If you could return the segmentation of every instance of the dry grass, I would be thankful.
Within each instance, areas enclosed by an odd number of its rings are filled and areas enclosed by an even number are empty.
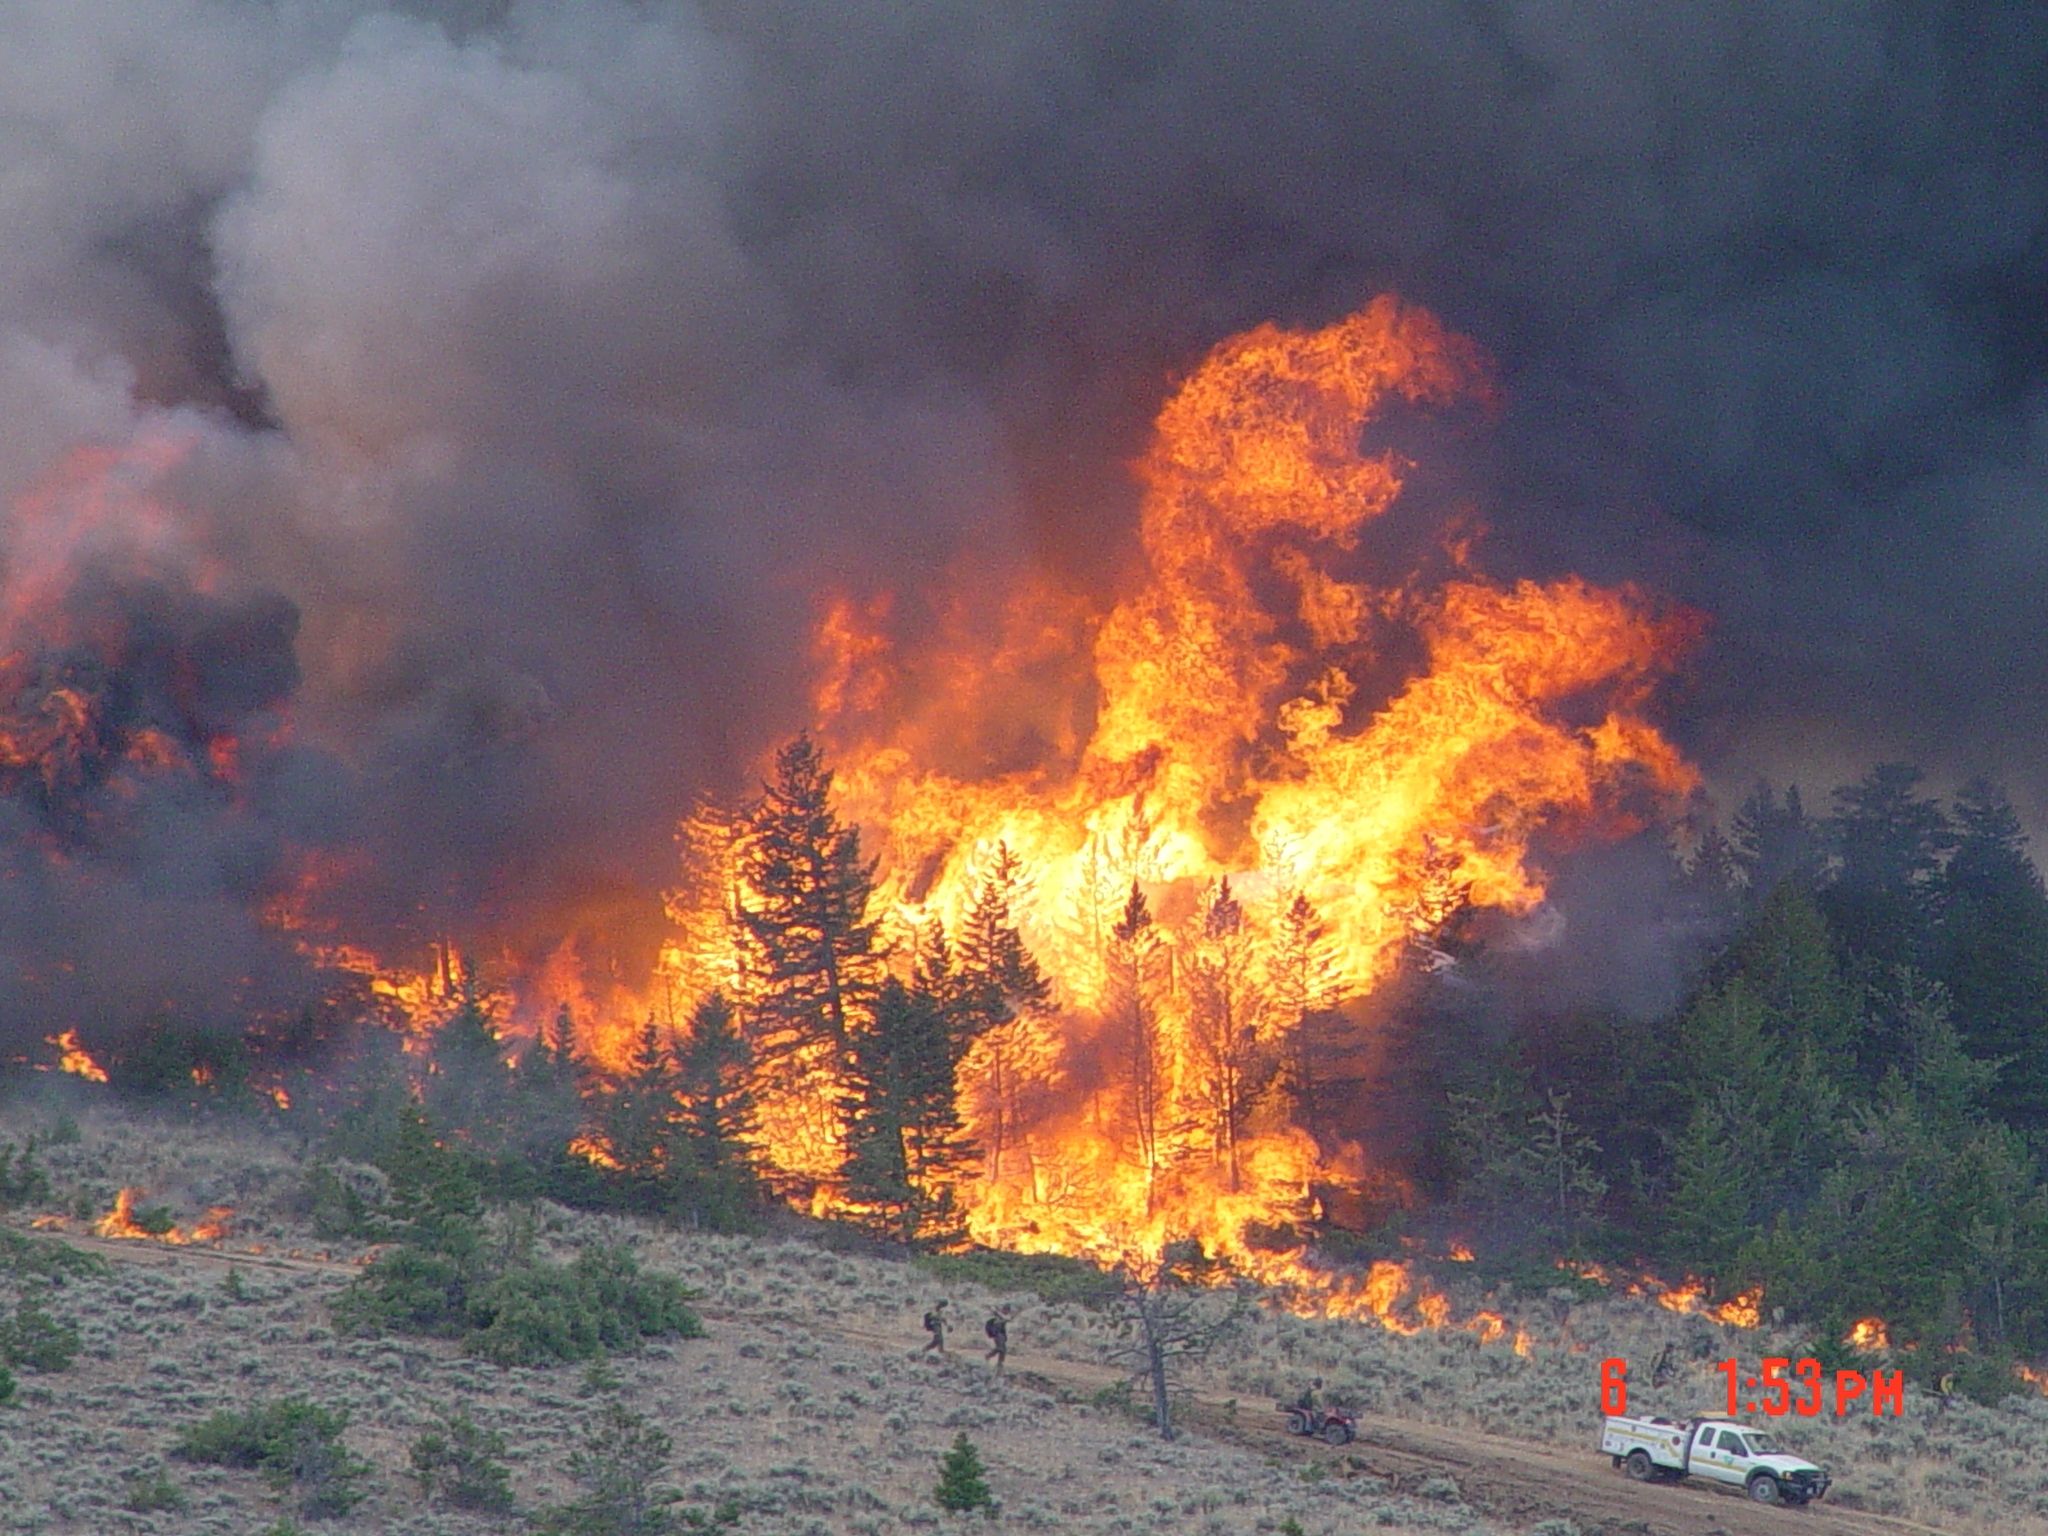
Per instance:
[[[1310,1536],[1416,1526],[1489,1536],[1498,1529],[1452,1499],[1396,1497],[1371,1479],[1305,1481],[1297,1464],[1200,1441],[1165,1445],[1122,1417],[1075,1405],[986,1369],[968,1337],[948,1360],[922,1358],[917,1321],[937,1290],[910,1264],[826,1254],[804,1244],[677,1234],[545,1209],[546,1237],[563,1249],[597,1237],[634,1239],[645,1264],[676,1273],[702,1291],[712,1338],[661,1345],[607,1365],[617,1386],[589,1388],[583,1368],[495,1369],[427,1340],[336,1338],[325,1309],[347,1276],[241,1268],[243,1300],[227,1294],[221,1264],[113,1265],[104,1277],[70,1280],[53,1302],[82,1329],[84,1352],[67,1373],[24,1377],[20,1406],[0,1411],[0,1532],[256,1533],[280,1518],[280,1501],[258,1475],[167,1459],[177,1429],[212,1412],[294,1394],[352,1414],[346,1442],[376,1468],[373,1497],[349,1516],[308,1528],[415,1534],[505,1531],[507,1519],[426,1508],[405,1474],[409,1442],[455,1406],[506,1437],[519,1509],[527,1513],[572,1495],[561,1465],[583,1426],[610,1391],[675,1437],[672,1479],[689,1511],[737,1507],[740,1536],[875,1536],[930,1529],[983,1528],[984,1517],[943,1516],[931,1500],[940,1455],[962,1429],[980,1445],[1006,1528],[1087,1533],[1165,1532],[1223,1536],[1279,1531],[1292,1519]],[[104,1118],[87,1119],[82,1142],[46,1154],[60,1210],[81,1199],[102,1210],[122,1184],[140,1184],[188,1220],[207,1204],[233,1203],[245,1214],[233,1242],[318,1250],[292,1213],[299,1172],[295,1147],[259,1132]],[[1021,1319],[1025,1355],[1056,1341],[1086,1359],[1093,1323],[1075,1308],[1042,1309]],[[162,1475],[185,1495],[185,1509],[124,1510],[134,1483]],[[989,1295],[956,1286],[950,1293],[973,1330]],[[16,1140],[38,1122],[17,1114],[0,1132]]]
[[[738,1507],[737,1533],[869,1536],[962,1524],[931,1503],[939,1455],[963,1428],[981,1447],[1002,1510],[997,1526],[1085,1533],[1165,1532],[1249,1536],[1296,1521],[1308,1536],[1407,1526],[1487,1534],[1497,1530],[1454,1496],[1399,1498],[1371,1479],[1304,1478],[1302,1465],[1204,1441],[1164,1445],[1126,1417],[1058,1400],[1025,1380],[996,1378],[980,1361],[979,1320],[998,1300],[1014,1304],[1012,1370],[1060,1359],[1099,1368],[1106,1339],[1102,1317],[1079,1306],[937,1281],[905,1262],[828,1253],[803,1243],[659,1232],[642,1224],[543,1208],[544,1234],[563,1253],[590,1239],[632,1240],[646,1266],[676,1274],[699,1291],[712,1338],[662,1345],[608,1366],[617,1387],[587,1383],[581,1368],[498,1370],[426,1340],[336,1338],[326,1308],[348,1276],[241,1268],[242,1300],[227,1293],[222,1264],[114,1265],[104,1277],[72,1279],[48,1303],[80,1328],[83,1352],[68,1373],[21,1376],[18,1406],[0,1411],[0,1532],[256,1533],[278,1517],[277,1498],[255,1475],[165,1460],[177,1428],[212,1412],[294,1393],[352,1414],[347,1442],[377,1468],[372,1499],[330,1530],[459,1533],[506,1530],[504,1518],[426,1509],[405,1474],[410,1440],[457,1406],[506,1438],[521,1511],[568,1498],[564,1456],[608,1389],[675,1436],[673,1479],[691,1510]],[[1531,1359],[1461,1332],[1404,1337],[1364,1325],[1261,1313],[1197,1384],[1259,1416],[1314,1374],[1364,1410],[1588,1451],[1598,1431],[1598,1361],[1615,1354],[1632,1361],[1631,1410],[1687,1416],[1725,1406],[1719,1359],[1797,1352],[1792,1340],[1685,1319],[1626,1298],[1576,1305],[1564,1331],[1548,1299],[1518,1309],[1538,1341]],[[1842,1501],[1957,1531],[2048,1532],[2048,1405],[2037,1399],[1945,1410],[1910,1388],[1904,1419],[1759,1417],[1787,1447],[1831,1467]],[[86,1119],[82,1140],[43,1152],[58,1209],[104,1211],[122,1185],[141,1185],[186,1221],[216,1203],[238,1208],[234,1245],[321,1251],[296,1212],[302,1149],[266,1129],[105,1117]],[[943,1294],[962,1328],[950,1359],[924,1358],[919,1318]],[[186,1508],[133,1513],[121,1507],[135,1481],[161,1475],[184,1492]],[[1685,1365],[1676,1386],[1649,1389],[1647,1365],[1669,1339]],[[46,1120],[18,1110],[0,1118],[0,1140],[16,1139]],[[0,1276],[0,1301],[10,1305],[20,1282]]]

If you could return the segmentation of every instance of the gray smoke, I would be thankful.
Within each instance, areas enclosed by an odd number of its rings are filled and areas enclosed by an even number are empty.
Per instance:
[[[1498,355],[1509,407],[1495,434],[1419,474],[1416,496],[1480,505],[1496,572],[1632,580],[1709,612],[1716,627],[1672,705],[1677,735],[1730,788],[1761,772],[1825,783],[1880,754],[1914,757],[1941,778],[1997,774],[2044,820],[2042,607],[2048,604],[2047,26],[2029,5],[1586,5],[990,0],[548,0],[388,7],[328,0],[21,0],[0,14],[0,494],[21,495],[77,447],[168,433],[187,448],[154,482],[197,569],[239,601],[287,600],[298,616],[295,763],[265,803],[277,836],[371,847],[359,921],[412,933],[517,932],[657,889],[673,875],[672,821],[697,788],[730,786],[767,742],[804,721],[805,631],[824,586],[917,590],[951,572],[1043,564],[1100,587],[1130,556],[1129,461],[1168,380],[1223,334],[1258,321],[1325,322],[1387,287],[1431,306]]]

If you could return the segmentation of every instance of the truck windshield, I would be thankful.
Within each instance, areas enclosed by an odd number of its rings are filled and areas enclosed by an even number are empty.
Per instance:
[[[1774,1448],[1768,1436],[1757,1432],[1749,1432],[1746,1436],[1748,1454],[1754,1456],[1771,1454]]]

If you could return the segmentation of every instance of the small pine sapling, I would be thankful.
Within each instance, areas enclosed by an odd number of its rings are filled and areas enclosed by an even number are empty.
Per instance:
[[[504,1435],[479,1427],[463,1409],[442,1416],[438,1425],[421,1433],[410,1446],[411,1473],[425,1499],[459,1509],[502,1513],[510,1510],[513,1503],[509,1469],[501,1461],[508,1451]]]
[[[993,1511],[996,1505],[977,1449],[962,1430],[941,1462],[940,1477],[934,1496],[940,1507],[952,1512],[965,1512],[980,1508]]]

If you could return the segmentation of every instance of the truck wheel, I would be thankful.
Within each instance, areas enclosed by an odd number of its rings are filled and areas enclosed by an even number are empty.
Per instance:
[[[1629,1452],[1625,1462],[1626,1475],[1635,1481],[1646,1482],[1653,1479],[1655,1469],[1647,1452],[1639,1448]]]
[[[1759,1472],[1751,1477],[1745,1487],[1750,1499],[1763,1504],[1776,1504],[1780,1502],[1781,1496],[1777,1480],[1768,1473]]]

